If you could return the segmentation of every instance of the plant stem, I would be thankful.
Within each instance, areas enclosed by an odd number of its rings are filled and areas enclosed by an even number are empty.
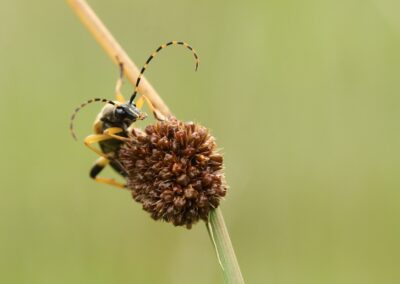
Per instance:
[[[225,282],[231,284],[243,284],[244,280],[232,245],[226,225],[220,208],[216,208],[210,212],[209,219],[207,226],[208,232],[212,242],[213,242],[219,262],[224,274]]]
[[[83,23],[110,57],[115,64],[124,63],[124,72],[126,76],[132,84],[135,84],[138,76],[139,76],[139,70],[110,32],[87,3],[85,0],[68,0],[67,1],[73,10],[79,17]],[[171,115],[170,110],[148,81],[142,76],[141,83],[138,88],[138,92],[148,98],[152,102],[153,106],[165,116]]]
[[[79,17],[84,24],[111,58],[115,64],[124,63],[124,71],[126,76],[132,84],[135,84],[140,71],[113,36],[91,8],[85,0],[67,0],[72,9]],[[223,217],[221,210],[218,208],[210,212],[209,220],[207,227],[210,237],[214,245],[226,282],[230,284],[234,283],[242,284],[244,282],[229,236]],[[168,107],[148,81],[143,76],[137,92],[147,97],[150,100],[157,110],[166,116],[170,116],[171,113]]]

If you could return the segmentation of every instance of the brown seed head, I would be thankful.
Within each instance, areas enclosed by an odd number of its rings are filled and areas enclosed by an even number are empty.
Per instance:
[[[226,194],[226,186],[222,170],[223,166],[223,158],[216,150],[216,145],[214,137],[210,135],[208,129],[200,125],[189,122],[185,123],[172,118],[172,119],[147,126],[144,131],[134,128],[129,135],[130,140],[121,147],[119,154],[120,159],[128,173],[127,186],[132,192],[133,198],[142,204],[144,210],[148,211],[155,220],[161,219],[177,226],[185,226],[189,228],[200,219],[207,220],[210,209],[218,207],[220,199]]]

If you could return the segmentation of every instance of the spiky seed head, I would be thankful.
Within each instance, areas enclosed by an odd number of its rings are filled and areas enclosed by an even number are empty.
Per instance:
[[[120,160],[128,173],[127,186],[132,192],[133,198],[142,204],[144,210],[150,213],[153,219],[170,222],[176,226],[185,226],[189,228],[200,219],[206,220],[211,209],[218,207],[220,200],[226,193],[227,188],[223,172],[223,157],[217,152],[215,139],[204,126],[190,122],[184,122],[172,118],[167,121],[160,122],[147,126],[144,131],[134,128],[129,135],[129,141],[122,146],[119,153]]]

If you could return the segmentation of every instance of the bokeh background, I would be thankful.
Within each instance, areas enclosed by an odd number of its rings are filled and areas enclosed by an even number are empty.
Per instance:
[[[141,65],[153,49],[161,43],[174,39],[188,41],[198,50],[201,60],[199,71],[193,73],[193,61],[189,53],[180,48],[170,49],[154,60],[147,73],[147,77],[180,119],[197,121],[211,128],[225,156],[227,179],[231,187],[222,208],[247,283],[400,283],[400,175],[400,2],[393,0],[359,1],[330,0],[280,1],[115,1],[93,0],[89,2],[137,64]],[[80,102],[93,97],[112,98],[118,71],[64,1],[0,1],[0,140],[0,283],[221,283],[223,278],[205,228],[201,223],[189,230],[153,221],[128,194],[89,180],[88,171],[97,156],[70,137],[68,129],[70,113]],[[90,133],[92,121],[102,105],[94,104],[80,113],[76,120],[79,139]],[[133,88],[127,82],[123,92],[128,95]],[[103,174],[113,176],[111,170]]]

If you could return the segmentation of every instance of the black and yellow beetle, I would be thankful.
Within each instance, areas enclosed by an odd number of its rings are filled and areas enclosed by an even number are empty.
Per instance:
[[[125,100],[121,93],[124,69],[122,62],[120,65],[120,75],[116,85],[115,91],[116,101],[99,98],[93,98],[83,103],[75,109],[71,117],[70,124],[70,132],[76,141],[73,124],[76,115],[79,110],[89,104],[95,102],[107,103],[102,109],[95,120],[94,125],[94,134],[87,136],[84,140],[85,145],[100,156],[90,171],[90,177],[99,182],[115,186],[121,188],[125,188],[125,185],[120,183],[113,179],[98,177],[99,173],[109,164],[116,172],[124,177],[126,176],[126,172],[116,158],[116,154],[121,146],[127,139],[127,135],[132,124],[138,120],[143,120],[148,116],[140,110],[146,100],[156,119],[163,120],[162,115],[154,108],[149,99],[142,95],[135,103],[134,100],[136,97],[141,78],[151,60],[155,57],[160,50],[172,45],[181,45],[189,49],[194,54],[197,71],[199,59],[197,54],[191,46],[184,42],[172,41],[158,47],[150,56],[142,68],[136,82],[134,91],[129,101]],[[93,143],[99,143],[99,148],[94,147]]]

